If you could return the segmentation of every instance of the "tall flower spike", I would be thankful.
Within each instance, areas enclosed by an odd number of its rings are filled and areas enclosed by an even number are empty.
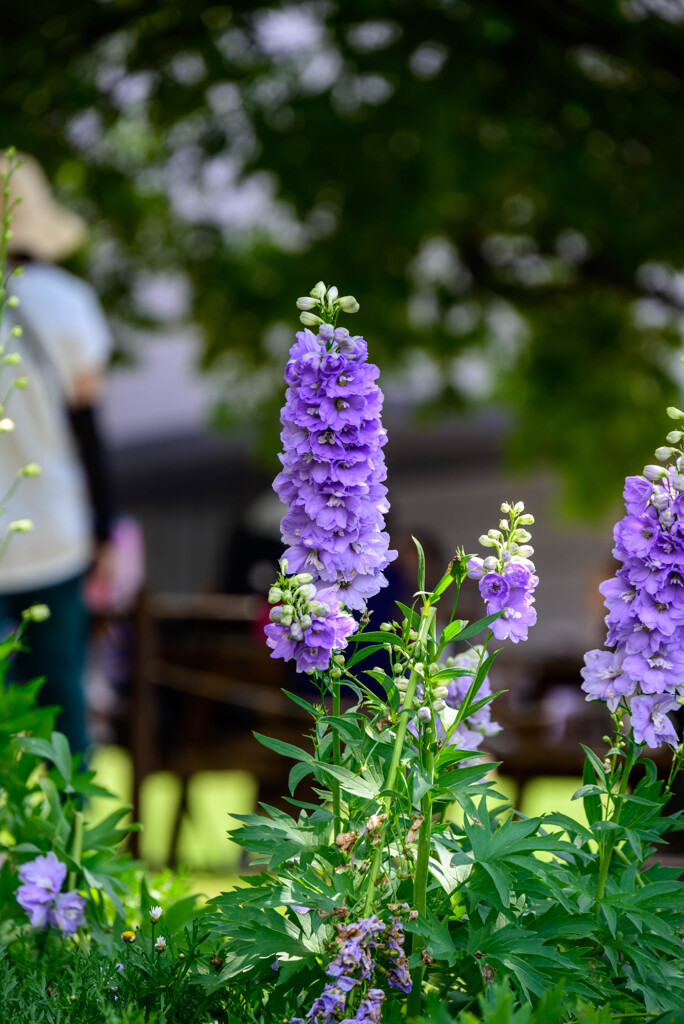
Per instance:
[[[591,650],[585,656],[582,687],[588,700],[604,700],[612,713],[622,706],[630,711],[635,741],[656,748],[663,743],[678,744],[677,735],[668,714],[684,702],[684,458],[681,447],[657,450],[656,457],[675,458],[675,464],[668,466],[646,465],[641,475],[626,478],[624,493],[626,514],[614,527],[614,557],[622,563],[615,576],[599,585],[608,611],[606,644],[613,650]],[[683,414],[673,407],[666,410],[671,419],[680,419]]]
[[[285,369],[285,379],[289,386],[281,416],[283,452],[280,457],[283,469],[274,482],[274,488],[288,509],[280,525],[290,571],[311,573],[317,588],[336,592],[341,603],[354,610],[364,610],[367,601],[387,584],[382,572],[397,553],[389,549],[389,536],[384,530],[384,515],[388,510],[385,461],[382,451],[387,437],[380,420],[383,395],[376,382],[379,368],[367,362],[367,346],[365,340],[333,325],[339,311],[358,303],[350,296],[337,298],[337,290],[319,283],[309,297],[333,323],[321,323],[315,336],[309,329],[298,333]]]
[[[509,639],[514,643],[528,639],[528,628],[535,624],[537,616],[534,606],[533,593],[539,582],[531,556],[534,552],[529,543],[531,536],[525,527],[534,524],[533,516],[524,512],[524,504],[520,502],[513,504],[506,502],[500,507],[506,518],[502,519],[498,529],[493,529],[479,539],[484,547],[495,549],[496,553],[485,558],[473,557],[468,562],[468,576],[479,581],[480,596],[487,602],[487,614],[502,613],[490,626],[493,634],[497,639]]]

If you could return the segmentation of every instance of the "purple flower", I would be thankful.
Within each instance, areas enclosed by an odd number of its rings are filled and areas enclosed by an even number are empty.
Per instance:
[[[386,472],[382,449],[387,437],[380,420],[383,395],[376,382],[379,370],[366,362],[367,348],[363,338],[350,336],[347,330],[322,324],[316,337],[310,330],[299,331],[284,373],[289,386],[281,415],[283,452],[280,457],[283,469],[274,482],[274,488],[288,508],[280,526],[290,573],[311,572],[314,580],[339,592],[339,598],[349,609],[364,610],[367,600],[387,584],[382,571],[396,555],[383,528],[383,518],[389,507],[383,482]]]
[[[48,921],[51,926],[59,929],[66,934],[72,934],[84,923],[86,899],[75,891],[68,891],[57,896],[53,905],[48,912]]]
[[[265,627],[266,641],[272,652],[271,656],[288,660],[294,658],[298,671],[307,673],[328,668],[333,653],[346,647],[349,638],[359,626],[351,615],[342,610],[335,590],[331,588],[322,590],[311,597],[307,583],[297,585],[297,580],[280,576],[280,593],[286,593],[287,602],[278,603],[270,612],[271,623]]]
[[[17,889],[16,896],[17,902],[26,910],[32,927],[44,930],[49,924],[67,934],[73,934],[83,922],[86,899],[75,891],[60,892],[67,873],[66,865],[57,858],[55,853],[51,851],[21,866],[18,873],[23,884]]]
[[[677,467],[670,467],[663,473],[661,468],[651,479],[644,476],[626,478],[624,495],[627,514],[615,525],[615,555],[622,563],[614,578],[600,585],[606,606],[607,644],[613,651],[591,651],[585,657],[582,687],[589,700],[604,699],[613,713],[621,706],[630,709],[635,741],[653,746],[677,742],[675,730],[667,716],[684,690],[684,587],[682,582],[684,567],[684,480]]]
[[[483,599],[488,602],[488,614],[502,610],[506,605],[510,592],[511,588],[509,583],[503,575],[495,572],[489,572],[480,580],[479,585],[480,593]]]
[[[491,720],[491,704],[487,703],[475,712],[462,719],[451,736],[450,743],[462,750],[477,750],[484,738],[495,735],[501,731],[501,727]],[[447,706],[454,711],[459,711],[471,686],[479,664],[482,648],[476,647],[448,659],[447,665],[456,669],[470,669],[473,675],[455,677],[447,686],[447,693],[444,699]],[[491,687],[489,677],[485,676],[477,692],[473,697],[473,702],[477,702],[482,698],[491,696]]]

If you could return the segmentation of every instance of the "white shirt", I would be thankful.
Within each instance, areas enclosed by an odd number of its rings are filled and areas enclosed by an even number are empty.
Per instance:
[[[32,519],[34,531],[14,535],[0,560],[0,593],[15,592],[63,582],[84,571],[91,561],[93,543],[92,514],[85,476],[71,432],[66,411],[78,377],[86,371],[104,368],[110,347],[110,331],[94,290],[84,281],[53,265],[29,264],[21,277],[11,278],[11,290],[21,301],[16,309],[5,309],[2,337],[5,352],[16,351],[22,356],[21,366],[4,366],[0,378],[0,399],[1,403],[13,378],[28,377],[28,387],[23,391],[13,389],[3,415],[14,421],[15,431],[0,434],[0,499],[12,485],[18,470],[29,463],[38,463],[42,471],[41,477],[23,479],[0,519],[0,535],[4,535],[10,520]],[[14,323],[22,325],[25,334],[19,338],[10,338],[9,329]]]

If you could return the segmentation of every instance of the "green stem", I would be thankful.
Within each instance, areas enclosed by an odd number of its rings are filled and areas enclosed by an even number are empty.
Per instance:
[[[432,794],[429,790],[423,796],[421,802],[421,813],[424,819],[420,826],[414,885],[414,908],[425,918],[427,907],[427,887],[428,881],[432,818]],[[412,970],[412,988],[407,1001],[407,1016],[411,1018],[420,1015],[424,968],[421,964]],[[435,726],[433,717],[426,732],[425,758],[424,765],[425,772],[431,783],[434,779],[434,758]],[[415,933],[412,937],[411,948],[412,952],[424,946],[424,938],[420,935]]]
[[[332,788],[334,823],[334,837],[341,833],[342,827],[340,781],[336,778],[332,779]],[[341,684],[339,677],[332,680],[332,713],[335,718],[339,718],[341,714]],[[336,766],[341,767],[341,745],[339,732],[333,728],[332,744],[333,762]]]
[[[614,810],[610,820],[618,825],[632,768],[636,759],[635,755],[637,750],[632,739],[630,738],[627,752],[621,774],[619,790],[614,802]],[[599,874],[595,899],[597,905],[603,896],[613,852],[615,846],[617,829],[611,829],[601,848]],[[619,739],[619,735],[615,742],[616,747]]]
[[[80,865],[82,853],[83,837],[83,812],[74,809],[73,816],[73,828],[70,855],[75,862]],[[68,876],[68,889],[71,890],[75,888],[76,878],[76,873],[73,869]]]
[[[400,763],[404,740],[419,677],[418,673],[412,668],[403,703],[403,709],[399,717],[392,756],[389,770],[385,785],[386,790],[393,790],[395,785]],[[368,885],[363,913],[366,917],[370,914],[375,894],[375,886],[381,866],[386,828],[386,822],[381,837],[374,849],[368,879]],[[435,615],[435,611],[427,602],[423,608],[416,648],[424,650],[429,631]],[[388,815],[391,808],[392,798],[388,796],[383,799],[383,810]]]

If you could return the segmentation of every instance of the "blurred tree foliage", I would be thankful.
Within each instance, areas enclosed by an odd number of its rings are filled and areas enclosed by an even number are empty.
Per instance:
[[[680,0],[526,0],[467,3],[460,0],[306,0],[295,5],[211,4],[195,0],[111,0],[100,2],[35,0],[4,6],[0,42],[1,138],[39,156],[64,196],[98,226],[78,267],[94,281],[120,323],[193,319],[203,327],[205,364],[220,367],[227,391],[220,418],[230,425],[279,400],[282,362],[291,333],[294,298],[322,278],[361,300],[363,329],[383,370],[395,369],[410,389],[419,373],[425,410],[435,416],[483,402],[511,409],[510,453],[520,465],[545,460],[564,471],[575,508],[594,511],[663,436],[665,401],[677,401],[684,281],[682,85],[684,81],[684,3]]]

